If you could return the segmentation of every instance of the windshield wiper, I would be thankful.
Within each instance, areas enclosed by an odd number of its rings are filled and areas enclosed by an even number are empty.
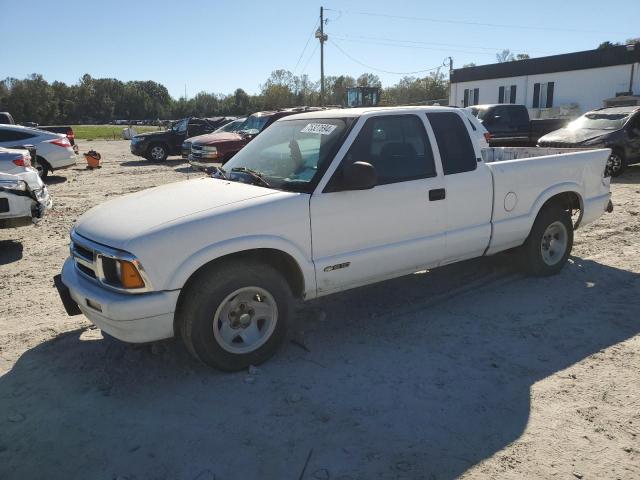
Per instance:
[[[214,165],[210,167],[211,173],[211,177],[216,178],[222,178],[228,180],[229,180],[225,170],[221,167]]]
[[[265,180],[261,173],[251,169],[244,167],[236,167],[231,169],[231,172],[238,172],[247,174],[249,176],[263,186],[270,188],[269,181]]]

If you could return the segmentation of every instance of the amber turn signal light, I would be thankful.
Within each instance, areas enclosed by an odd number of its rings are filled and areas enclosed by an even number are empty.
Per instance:
[[[120,260],[120,265],[121,281],[122,287],[127,288],[141,288],[145,286],[145,284],[138,270],[133,263],[128,261]]]

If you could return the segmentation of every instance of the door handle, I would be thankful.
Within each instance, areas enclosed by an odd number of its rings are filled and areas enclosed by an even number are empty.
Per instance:
[[[446,193],[445,189],[443,188],[439,188],[441,189],[437,189],[429,190],[429,201],[436,201],[445,199]]]

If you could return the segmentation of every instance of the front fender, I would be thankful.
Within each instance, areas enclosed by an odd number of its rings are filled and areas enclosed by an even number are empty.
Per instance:
[[[245,251],[259,249],[270,249],[282,251],[290,256],[295,260],[299,267],[304,279],[305,298],[312,298],[316,296],[316,283],[314,266],[312,261],[306,258],[302,251],[293,243],[281,237],[266,235],[256,235],[231,239],[210,245],[196,252],[179,265],[170,275],[170,280],[165,290],[174,290],[181,289],[192,275],[200,268],[210,262],[228,255],[239,253]]]

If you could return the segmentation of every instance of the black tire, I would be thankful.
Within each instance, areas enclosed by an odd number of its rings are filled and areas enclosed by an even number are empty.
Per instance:
[[[211,367],[226,371],[239,371],[264,362],[273,356],[285,339],[292,296],[289,285],[280,273],[269,265],[247,261],[237,260],[211,266],[202,270],[190,281],[176,314],[180,329],[180,334],[187,348],[195,357]],[[231,352],[228,348],[251,348],[250,344],[244,345],[244,339],[240,337],[250,326],[232,326],[232,321],[246,315],[237,316],[241,311],[251,313],[250,322],[260,322],[259,314],[254,315],[250,310],[252,303],[248,303],[243,307],[242,300],[236,300],[243,294],[233,297],[240,289],[261,289],[271,296],[271,302],[266,297],[261,300],[267,306],[275,302],[276,310],[274,327],[263,319],[262,335],[257,343],[262,342],[253,350],[245,352]],[[231,344],[224,341],[222,330],[236,334]],[[239,302],[237,308],[231,310],[226,317],[222,314],[226,305],[231,305],[235,301]],[[251,295],[252,290],[245,294]],[[239,340],[237,347],[235,341]]]
[[[168,154],[168,150],[166,145],[160,143],[151,144],[148,148],[146,158],[150,161],[159,162],[163,162],[167,160]]]
[[[43,158],[39,156],[36,159],[37,163],[34,167],[36,168],[41,179],[46,179],[51,170],[51,168],[47,161]]]
[[[557,274],[563,267],[571,252],[573,244],[573,227],[570,213],[557,205],[550,205],[543,208],[538,215],[527,239],[521,247],[519,252],[522,265],[527,273],[536,276],[547,276]],[[561,247],[564,234],[564,251],[559,250]]]
[[[612,152],[607,161],[606,168],[606,173],[612,177],[616,177],[623,173],[626,167],[626,162],[624,156],[618,151],[612,151]]]

